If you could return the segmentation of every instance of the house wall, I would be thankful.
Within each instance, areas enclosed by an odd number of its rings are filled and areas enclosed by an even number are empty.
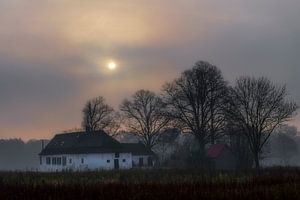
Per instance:
[[[133,155],[132,158],[132,163],[133,167],[153,167],[154,165],[154,161],[153,156],[149,155]],[[140,166],[139,163],[140,158],[143,158],[143,166]],[[152,165],[149,165],[148,160],[149,157],[153,158],[152,159]]]
[[[117,159],[119,160],[119,169],[128,169],[132,168],[132,157],[131,153],[120,153],[118,158],[115,157],[115,153],[107,153],[103,154],[83,154],[57,155],[45,156],[41,156],[41,160],[42,162],[40,166],[40,171],[51,172],[61,171],[66,170],[80,171],[97,170],[110,170],[114,169],[114,160]],[[66,164],[64,167],[62,162],[60,165],[56,164],[52,164],[52,158],[55,158],[53,157],[63,159],[63,157],[66,157]],[[51,164],[47,164],[46,161],[47,157],[49,157],[51,161]],[[82,160],[83,158],[83,162],[82,164]]]

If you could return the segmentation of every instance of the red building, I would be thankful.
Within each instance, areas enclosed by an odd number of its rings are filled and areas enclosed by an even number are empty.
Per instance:
[[[207,155],[212,161],[213,165],[215,169],[222,169],[226,170],[235,169],[236,167],[236,161],[235,157],[229,146],[225,144],[214,144],[216,145],[212,145],[207,151]]]

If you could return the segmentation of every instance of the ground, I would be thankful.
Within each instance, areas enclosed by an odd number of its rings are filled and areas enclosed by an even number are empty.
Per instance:
[[[140,170],[97,172],[75,173],[46,173],[0,172],[0,199],[101,199],[141,199],[145,200],[150,199],[215,199],[241,199],[245,200],[250,199],[300,199],[300,168],[273,168],[256,171],[241,171],[237,172],[229,171],[211,171],[189,170]]]

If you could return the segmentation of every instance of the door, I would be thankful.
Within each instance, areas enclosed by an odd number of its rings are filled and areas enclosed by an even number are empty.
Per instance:
[[[139,158],[139,167],[143,167],[144,164],[143,159],[144,158]]]
[[[114,162],[114,169],[117,169],[115,170],[119,169],[119,159],[115,159]]]

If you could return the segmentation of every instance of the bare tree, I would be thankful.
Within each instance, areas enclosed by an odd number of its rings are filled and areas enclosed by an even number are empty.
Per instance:
[[[252,168],[253,164],[253,160],[252,155],[247,137],[243,134],[243,129],[241,129],[241,128],[231,124],[227,124],[226,127],[227,142],[229,144],[233,154],[234,154],[236,163],[236,168],[239,169],[247,169]]]
[[[104,130],[109,127],[112,123],[114,119],[113,116],[114,111],[112,107],[111,107],[107,104],[106,103],[104,98],[100,96],[91,100],[88,100],[83,110],[83,119],[82,126],[88,133],[92,133],[99,130]]]
[[[165,106],[160,97],[154,93],[149,91],[143,90],[139,90],[132,96],[132,100],[124,100],[120,107],[120,109],[124,114],[127,119],[126,125],[129,130],[130,131],[139,136],[142,141],[146,147],[151,148],[156,145],[160,136],[161,131],[167,126],[169,122],[169,118],[165,114]]]
[[[120,135],[123,130],[123,125],[125,120],[123,116],[118,112],[114,112],[111,117],[110,123],[109,123],[107,127],[104,128],[104,131],[110,135],[110,136],[115,137],[119,135]]]
[[[229,94],[229,106],[227,110],[227,115],[230,123],[237,127],[240,127],[247,138],[252,153],[256,168],[260,168],[260,157],[263,148],[276,127],[289,120],[290,120],[297,108],[297,105],[293,102],[287,100],[286,86],[278,86],[274,84],[266,78],[257,78],[243,77],[237,80],[235,87],[231,88]]]
[[[200,157],[205,158],[205,145],[210,142],[213,143],[223,135],[222,130],[225,124],[225,120],[222,107],[227,91],[226,83],[223,78],[220,70],[215,66],[203,61],[198,61],[192,69],[183,72],[180,78],[176,79],[172,82],[167,84],[163,87],[164,95],[164,99],[168,106],[170,116],[172,117],[183,130],[183,132],[188,132],[193,134],[199,142],[200,148]]]
[[[173,147],[174,149],[176,138],[177,140],[180,134],[180,130],[175,128],[168,128],[170,129],[165,129],[164,132],[161,133],[161,137],[159,139],[158,144],[155,149],[161,162],[162,162],[166,161],[166,157],[167,159],[169,155],[170,157],[170,152],[172,152]]]

